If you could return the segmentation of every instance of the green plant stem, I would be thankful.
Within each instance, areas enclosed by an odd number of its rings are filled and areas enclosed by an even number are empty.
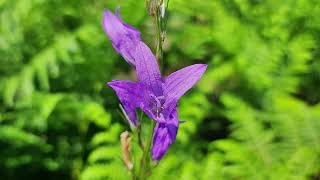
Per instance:
[[[152,143],[153,135],[153,130],[155,126],[155,123],[152,119],[152,125],[150,126],[149,133],[149,137],[148,137],[146,146],[143,151],[141,160],[140,165],[140,176],[139,180],[143,180],[147,179],[147,178],[151,173],[151,159],[150,152]]]
[[[157,13],[155,17],[156,27],[157,31],[156,32],[157,41],[156,56],[158,60],[162,60],[163,51],[162,50],[162,39],[161,35],[162,37],[161,33],[162,35],[161,26],[161,19],[159,13]]]
[[[138,130],[137,133],[138,138],[138,142],[142,151],[144,151],[145,147],[145,143],[144,145],[141,135],[141,125],[140,125],[137,130]],[[144,113],[142,111],[139,119],[142,121]]]
[[[160,68],[162,71],[164,63],[163,60],[163,49],[164,33],[163,24],[161,16],[160,11],[161,10],[157,9],[156,14],[154,18],[155,18],[156,38],[156,43],[157,41],[156,48],[156,57],[160,65]]]

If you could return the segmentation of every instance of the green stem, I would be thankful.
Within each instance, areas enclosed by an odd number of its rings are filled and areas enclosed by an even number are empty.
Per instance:
[[[144,151],[145,147],[143,141],[142,142],[141,131],[141,124],[138,129],[137,136],[138,134],[138,142],[142,151]],[[140,118],[141,122],[143,118],[143,114],[145,113],[141,112]]]
[[[153,137],[153,130],[155,126],[155,123],[152,119],[152,125],[150,127],[149,134],[149,138],[147,140],[146,148],[144,148],[141,160],[140,167],[140,179],[138,180],[143,180],[147,179],[147,178],[151,173],[151,167],[150,162],[151,164],[151,158],[150,153]]]
[[[164,30],[163,23],[159,7],[157,10],[154,18],[155,18],[156,37],[157,38],[156,53],[156,57],[160,65],[162,71],[164,63],[163,60],[163,48],[164,34]]]

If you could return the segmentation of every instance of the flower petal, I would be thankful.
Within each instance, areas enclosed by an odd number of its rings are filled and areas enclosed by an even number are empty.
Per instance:
[[[177,112],[176,108],[165,122],[166,123],[157,123],[157,124],[154,130],[152,151],[151,149],[151,151],[153,160],[155,160],[159,161],[165,154],[172,143],[175,142],[179,124]]]
[[[121,54],[125,60],[129,63],[133,65],[135,65],[135,60],[133,56],[132,57],[133,52],[136,48],[135,47],[138,42],[141,41],[140,34],[140,32],[131,26],[125,23],[120,17],[119,12],[119,8],[118,7],[116,11],[116,15],[115,15],[111,12],[109,10],[105,10],[104,15],[103,23],[103,27],[106,33],[109,37],[111,41],[113,46],[119,54]]]
[[[140,32],[138,30],[131,26],[127,24],[121,19],[120,14],[120,7],[117,7],[116,10],[116,16],[122,23],[127,29],[127,30],[129,33],[130,34],[134,36],[136,36],[134,37],[140,40],[141,39],[140,36]]]
[[[166,119],[167,118],[174,112],[174,109],[175,111],[178,107],[177,100],[173,99],[169,101],[163,105],[163,109],[162,113]]]
[[[137,83],[125,80],[115,80],[108,83],[108,84],[116,93],[120,101],[129,118],[129,122],[131,126],[138,126],[139,122],[135,110],[143,104],[143,98],[144,87],[139,83]]]
[[[175,72],[171,74],[165,79],[164,86],[164,95],[166,98],[166,104],[171,102],[173,100],[177,101],[180,97],[184,94],[201,78],[207,67],[207,65],[205,64],[196,64],[184,68]]]
[[[160,71],[156,58],[148,46],[142,42],[139,42],[136,48],[136,50],[134,56],[136,61],[136,65],[137,77],[139,81],[140,82],[146,85],[151,92],[156,96],[162,96],[163,92],[162,87],[162,80]]]

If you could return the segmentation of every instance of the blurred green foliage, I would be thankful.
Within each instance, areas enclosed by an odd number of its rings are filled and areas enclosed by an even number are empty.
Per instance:
[[[207,63],[209,67],[203,78],[194,89],[181,99],[179,106],[179,115],[186,123],[181,124],[176,142],[154,171],[150,179],[211,179],[320,179],[320,173],[320,26],[320,5],[318,0],[187,0],[171,0],[169,5],[167,37],[164,46],[164,70],[165,74],[194,63]],[[142,31],[143,38],[152,48],[154,43],[154,33],[152,22],[145,9],[143,1],[127,0],[120,1],[56,0],[0,0],[0,179],[127,179],[128,175],[122,163],[119,141],[120,132],[130,128],[118,112],[118,101],[111,89],[104,84],[112,79],[134,79],[134,73],[121,57],[116,54],[101,27],[102,12],[105,8],[114,9],[117,5],[121,5],[121,15],[125,21]]]

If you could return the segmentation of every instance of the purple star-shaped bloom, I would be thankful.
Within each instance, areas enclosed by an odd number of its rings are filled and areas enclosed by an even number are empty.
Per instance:
[[[203,64],[198,64],[192,65],[177,71],[165,78],[162,78],[156,59],[149,47],[145,43],[141,41],[139,32],[130,26],[124,23],[120,18],[117,9],[117,16],[113,15],[110,11],[106,10],[104,15],[103,26],[113,45],[118,52],[131,64],[135,66],[138,82],[134,82],[125,80],[114,80],[108,83],[109,86],[114,89],[122,104],[129,118],[131,126],[138,126],[139,122],[136,113],[136,109],[139,108],[143,110],[148,116],[157,122],[154,132],[153,137],[152,156],[154,160],[160,160],[166,152],[170,144],[171,144],[175,141],[179,124],[177,109],[177,103],[181,96],[187,92],[202,76],[206,69],[207,65]]]

